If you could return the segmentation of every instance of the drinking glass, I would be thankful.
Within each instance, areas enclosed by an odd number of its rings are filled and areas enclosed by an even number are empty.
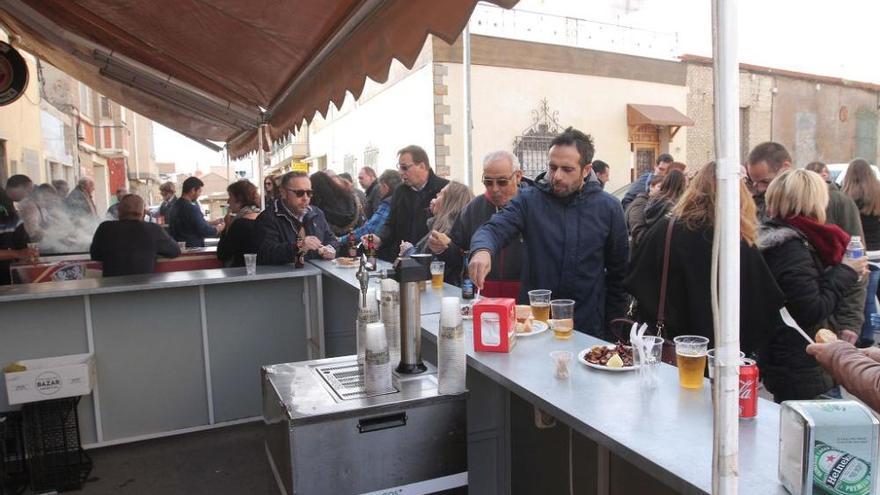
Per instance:
[[[432,288],[437,289],[441,289],[443,288],[445,269],[445,262],[441,261],[432,261],[430,266],[431,276],[431,284]]]
[[[707,358],[707,348],[709,340],[707,337],[692,335],[683,335],[674,338],[676,354],[676,361],[679,372],[680,385],[685,388],[698,389],[703,386],[703,379]]]
[[[553,319],[550,322],[556,339],[565,340],[571,338],[573,330],[573,322],[575,301],[568,299],[550,300],[550,305]]]
[[[535,320],[538,320],[546,323],[550,316],[550,303],[551,291],[540,289],[538,290],[532,290],[528,292],[532,314]]]
[[[246,270],[247,275],[255,275],[256,269],[256,262],[257,254],[249,253],[244,254],[244,258]]]

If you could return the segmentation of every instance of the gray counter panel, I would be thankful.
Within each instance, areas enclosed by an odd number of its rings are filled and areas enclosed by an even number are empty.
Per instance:
[[[215,422],[221,422],[258,416],[261,412],[260,368],[268,363],[296,362],[309,359],[306,344],[306,321],[303,303],[304,278],[296,278],[245,283],[205,286],[206,311],[212,388]]]
[[[356,324],[359,292],[349,284],[336,277],[325,276],[322,281],[323,291],[324,332],[325,344],[325,357],[335,357],[356,354],[355,328]]]
[[[204,366],[198,286],[163,290],[144,291],[137,294],[126,293],[91,296],[97,371],[105,441],[208,424],[207,393]]]

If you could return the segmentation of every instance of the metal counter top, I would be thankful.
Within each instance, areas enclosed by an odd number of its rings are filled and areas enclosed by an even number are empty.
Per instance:
[[[441,310],[442,297],[460,297],[462,289],[445,283],[442,289],[433,289],[430,284],[430,281],[426,281],[427,287],[421,293],[421,315],[439,314]],[[312,260],[307,263],[319,268],[324,273],[348,284],[356,291],[360,291],[360,285],[356,278],[357,268],[341,268],[331,261],[327,260]],[[391,269],[391,263],[379,260],[378,266],[378,270]],[[375,278],[370,280],[370,287],[379,287],[379,279]]]
[[[53,282],[0,287],[0,303],[6,302],[78,296],[194,286],[313,276],[321,274],[320,270],[310,266],[295,270],[291,264],[282,266],[257,266],[256,274],[248,277],[245,267],[161,273]]]
[[[470,366],[561,420],[582,434],[683,493],[711,493],[713,421],[712,400],[708,380],[701,390],[688,390],[679,386],[676,367],[660,364],[658,388],[652,392],[642,392],[636,372],[607,372],[588,368],[577,361],[577,352],[602,341],[578,332],[568,341],[555,340],[551,332],[519,339],[511,353],[474,352],[472,322],[465,320],[467,362]],[[758,418],[740,422],[740,493],[787,494],[777,478],[779,405],[759,398]],[[570,380],[555,379],[549,353],[555,350],[569,350],[575,355]],[[435,342],[439,324],[439,314],[422,317],[424,336]]]

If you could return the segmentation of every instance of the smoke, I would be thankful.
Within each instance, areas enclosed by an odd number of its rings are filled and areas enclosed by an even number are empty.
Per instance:
[[[57,195],[49,193],[41,194],[39,193],[29,198],[32,204],[22,204],[22,218],[33,241],[38,243],[40,254],[62,254],[81,253],[89,251],[93,235],[99,224],[107,220],[112,220],[112,217],[99,218],[89,215],[84,215],[79,211],[75,211],[68,207]]]

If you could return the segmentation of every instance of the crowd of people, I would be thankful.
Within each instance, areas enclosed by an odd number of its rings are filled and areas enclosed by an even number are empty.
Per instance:
[[[714,340],[711,294],[711,264],[716,205],[716,168],[714,162],[690,169],[667,154],[660,155],[654,168],[635,179],[621,202],[604,190],[612,167],[596,159],[592,137],[570,127],[551,141],[547,170],[533,179],[524,178],[516,156],[505,150],[490,152],[482,162],[482,192],[475,197],[466,185],[437,176],[424,149],[413,144],[400,149],[396,169],[379,174],[366,166],[357,175],[358,190],[352,177],[327,170],[267,177],[263,185],[264,207],[257,188],[245,179],[228,185],[229,210],[224,218],[207,222],[198,203],[204,184],[196,176],[184,180],[179,197],[172,182],[161,185],[162,202],[158,211],[168,229],[144,221],[144,200],[123,190],[117,190],[118,203],[107,213],[115,218],[100,225],[91,244],[92,258],[103,261],[105,276],[151,272],[156,256],[178,256],[180,241],[187,247],[203,247],[205,238],[219,236],[217,255],[227,267],[244,266],[244,254],[256,253],[258,264],[274,265],[346,256],[364,242],[377,246],[379,258],[389,261],[414,253],[430,253],[446,264],[445,282],[459,285],[464,268],[484,296],[526,298],[531,289],[551,289],[554,298],[575,299],[575,328],[611,342],[620,339],[614,321],[648,322],[669,340],[678,335],[695,334]],[[757,358],[766,388],[779,400],[812,398],[831,393],[838,382],[855,391],[872,389],[851,375],[856,368],[870,380],[880,380],[880,366],[874,349],[874,329],[872,325],[880,271],[863,256],[850,256],[849,242],[858,235],[867,250],[880,250],[880,182],[866,160],[853,159],[839,188],[821,162],[797,170],[784,146],[769,141],[754,148],[743,166],[740,188],[741,347],[744,352]],[[97,216],[92,194],[94,183],[84,178],[65,198],[59,194],[60,184],[36,187],[22,176],[13,176],[0,200],[0,264],[32,255],[27,242],[45,235],[45,218],[55,202],[63,202],[79,216]],[[841,337],[840,343],[810,346],[782,320],[778,310],[785,306],[799,326],[814,336],[820,328],[830,328]]]

